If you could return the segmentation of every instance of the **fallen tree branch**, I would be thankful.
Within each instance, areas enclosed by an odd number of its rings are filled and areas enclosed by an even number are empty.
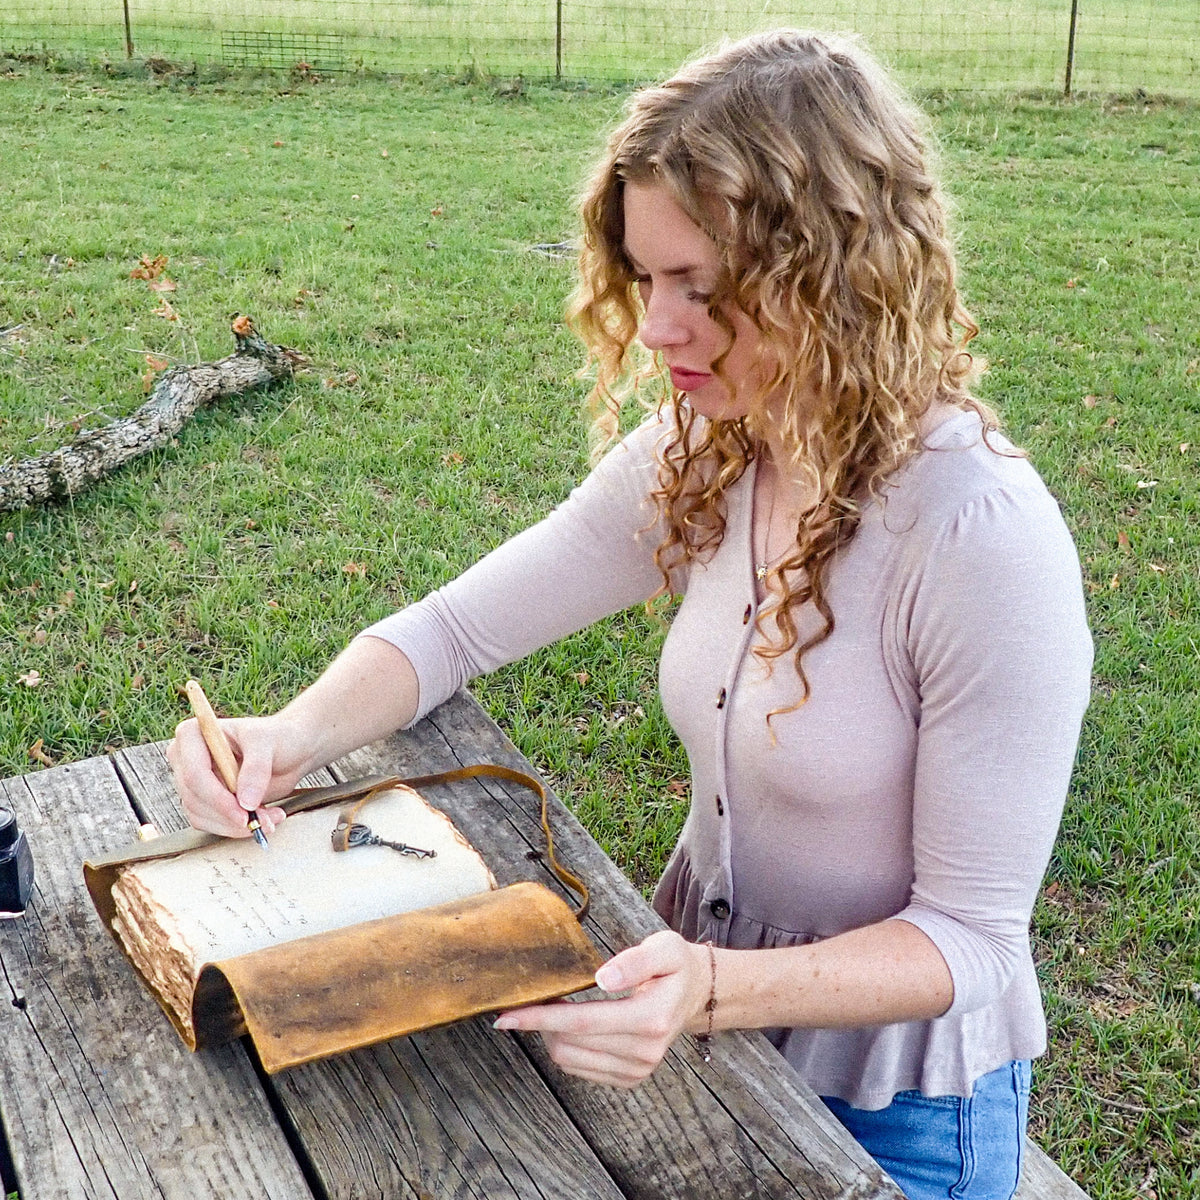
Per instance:
[[[167,444],[198,409],[222,397],[240,393],[291,377],[297,367],[307,361],[296,351],[266,342],[245,315],[237,315],[231,325],[237,344],[235,353],[217,362],[178,366],[166,372],[158,381],[146,403],[134,413],[95,430],[80,432],[70,443],[44,455],[0,466],[0,512],[15,511],[38,503],[69,498],[136,457]]]

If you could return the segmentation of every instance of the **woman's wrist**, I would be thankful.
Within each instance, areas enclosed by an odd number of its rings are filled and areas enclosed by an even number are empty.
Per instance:
[[[331,723],[322,721],[319,714],[308,714],[293,709],[294,700],[288,706],[264,720],[270,724],[272,741],[276,748],[276,762],[279,767],[292,766],[300,778],[326,765],[339,755],[336,751],[326,752],[324,740]]]
[[[700,1016],[701,1027],[695,1033],[696,1040],[700,1046],[703,1059],[707,1063],[711,1058],[711,1042],[714,1031],[717,1002],[717,955],[712,941],[709,940],[702,944],[707,963],[708,973],[708,992]]]
[[[286,726],[287,744],[297,747],[305,763],[305,774],[330,762],[344,754],[387,735],[411,722],[416,713],[419,683],[409,658],[391,644],[370,636],[353,641],[311,686],[300,693],[276,715]]]

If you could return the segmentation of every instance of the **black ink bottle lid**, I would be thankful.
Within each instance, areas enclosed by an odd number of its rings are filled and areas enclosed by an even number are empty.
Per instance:
[[[0,919],[24,915],[31,894],[34,880],[34,866],[31,852],[25,835],[18,827],[15,816],[11,811],[0,809]]]

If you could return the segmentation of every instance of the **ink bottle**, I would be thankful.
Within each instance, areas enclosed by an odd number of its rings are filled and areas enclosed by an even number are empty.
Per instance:
[[[11,811],[0,809],[0,919],[21,916],[26,910],[34,882],[34,865],[31,851],[24,833],[19,829],[15,816]]]

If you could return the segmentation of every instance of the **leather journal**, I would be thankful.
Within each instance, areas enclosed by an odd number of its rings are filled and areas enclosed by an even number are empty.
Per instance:
[[[268,1072],[483,1013],[560,997],[592,986],[601,958],[580,926],[588,902],[586,885],[555,859],[544,790],[535,779],[505,767],[482,765],[411,780],[380,776],[330,787],[299,790],[279,803],[290,816],[277,828],[265,853],[249,839],[228,839],[190,829],[131,844],[84,864],[85,883],[104,924],[191,1051],[249,1034]],[[548,887],[529,881],[498,888],[482,854],[416,788],[478,775],[495,775],[529,786],[540,795],[548,862],[561,881],[581,898],[576,911]]]

